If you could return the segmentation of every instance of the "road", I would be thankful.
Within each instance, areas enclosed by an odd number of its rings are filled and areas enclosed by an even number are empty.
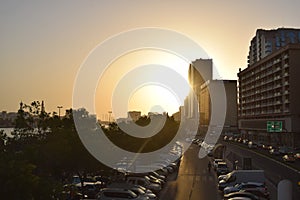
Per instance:
[[[177,177],[173,177],[176,175],[173,175],[169,178],[173,179],[169,181],[159,195],[161,200],[202,200],[221,200],[221,195],[217,188],[217,178],[214,171],[208,172],[207,168],[208,158],[206,157],[202,159],[198,159],[199,146],[192,144],[188,151],[184,155],[181,162]]]
[[[272,199],[277,199],[277,186],[280,181],[286,179],[291,181],[293,185],[293,199],[300,199],[300,190],[297,184],[300,179],[300,173],[291,167],[287,166],[282,163],[275,160],[269,158],[269,157],[248,149],[234,143],[228,143],[226,142],[224,143],[227,147],[226,151],[227,159],[231,161],[238,160],[241,164],[243,157],[248,157],[252,158],[252,165],[254,169],[261,169],[265,170],[265,175],[269,182],[269,186],[271,194]]]
[[[217,188],[217,178],[213,170],[209,173],[207,169],[208,157],[201,159],[198,158],[199,146],[192,144],[189,150],[184,155],[182,159],[178,174],[170,176],[166,185],[159,195],[160,199],[167,200],[200,200],[205,199],[214,200],[218,200],[222,199],[222,193]],[[267,180],[266,184],[270,193],[271,200],[277,200],[277,185],[281,180],[288,179],[293,183],[293,200],[300,199],[300,188],[297,187],[297,183],[300,179],[299,172],[279,162],[251,150],[242,147],[233,143],[223,143],[227,145],[226,152],[226,159],[231,162],[237,159],[241,165],[243,157],[252,157],[252,165],[254,169],[264,169]]]

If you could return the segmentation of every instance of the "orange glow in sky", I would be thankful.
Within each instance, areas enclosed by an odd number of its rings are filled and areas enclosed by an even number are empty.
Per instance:
[[[57,106],[62,104],[63,110],[71,107],[73,90],[76,75],[82,63],[92,49],[111,36],[128,30],[145,27],[156,27],[173,30],[188,36],[202,47],[213,61],[222,79],[237,79],[238,68],[246,68],[250,41],[258,28],[269,29],[275,29],[281,27],[300,28],[300,22],[300,1],[292,0],[287,2],[282,0],[262,1],[258,0],[246,1],[231,0],[223,1],[206,1],[200,0],[178,1],[163,1],[159,0],[143,1],[128,0],[102,1],[74,1],[70,0],[62,1],[4,1],[0,2],[0,90],[0,110],[17,111],[20,101],[27,103],[37,100],[44,100],[47,112],[58,111]],[[101,78],[95,95],[96,103],[96,109],[99,119],[106,115],[111,108],[110,98],[116,84],[124,74],[137,66],[154,63],[170,66],[183,76],[187,75],[188,63],[177,59],[173,56],[162,52],[133,52],[116,60]],[[162,99],[156,93],[156,89],[160,92],[160,88],[145,88],[138,91],[128,100],[129,109],[140,110],[147,113],[152,104],[163,103],[168,99],[172,99],[172,95],[167,93]],[[150,103],[135,106],[133,102],[138,101],[143,91],[147,91],[146,97],[152,96],[148,91],[153,91],[153,95],[158,97]],[[170,103],[170,114],[174,111],[177,104]],[[152,36],[145,34],[145,38]]]

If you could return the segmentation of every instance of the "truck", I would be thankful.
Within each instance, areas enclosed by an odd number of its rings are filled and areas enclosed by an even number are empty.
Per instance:
[[[226,175],[226,176],[219,181],[218,188],[223,191],[225,187],[232,186],[233,186],[240,183],[249,182],[265,183],[265,177],[264,170],[234,170]]]

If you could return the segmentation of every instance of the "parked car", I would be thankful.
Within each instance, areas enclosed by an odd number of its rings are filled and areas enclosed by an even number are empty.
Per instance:
[[[239,199],[244,198],[248,199],[246,198],[253,200],[259,200],[261,199],[257,196],[249,192],[241,191],[237,192],[236,192],[224,195],[224,200],[235,199],[233,198]],[[238,198],[239,197],[241,198]]]
[[[287,154],[282,157],[282,158],[284,162],[295,162],[296,158],[295,158],[294,154]]]
[[[300,153],[295,153],[294,157],[298,160],[300,160]]]
[[[155,193],[157,194],[162,188],[161,189],[161,185],[155,183],[151,183],[149,180],[144,177],[133,177],[129,176],[131,177],[126,177],[126,182],[133,185],[140,185],[146,188],[151,190]]]
[[[218,186],[219,190],[223,190],[225,188],[229,186],[233,186],[240,183],[247,182],[257,182],[264,183],[265,181],[265,179],[264,170],[235,170],[229,173],[228,173],[224,179],[220,180]]]
[[[103,188],[105,189],[101,189],[99,193],[97,195],[97,199],[100,200],[126,200],[130,199],[139,200],[149,200],[149,198],[145,196],[139,196],[132,191],[127,189],[117,188]]]
[[[267,189],[267,188],[264,183],[252,182],[248,182],[244,183],[236,184],[235,186],[227,187],[224,190],[224,194],[227,194],[240,191],[243,190],[249,192],[255,191],[259,191],[262,195],[263,193],[263,197],[267,198],[269,197],[269,193]]]
[[[216,170],[218,162],[224,162],[224,160],[222,159],[214,159],[213,162],[213,169]]]
[[[242,143],[244,144],[248,144],[249,140],[247,139],[243,139]]]
[[[248,143],[248,148],[252,149],[256,149],[258,147],[257,144],[251,141],[249,142]]]
[[[280,155],[280,151],[279,153],[278,149],[272,148],[274,149],[270,149],[269,152],[271,155]]]
[[[164,180],[165,182],[166,180],[166,176],[158,174],[157,172],[153,171],[149,172],[148,174],[160,179]]]
[[[280,154],[285,155],[286,154],[293,153],[293,149],[285,146],[281,146],[280,148],[279,146],[279,150]]]
[[[260,142],[256,143],[258,148],[263,148],[264,144]]]
[[[220,175],[224,175],[228,173],[229,171],[229,169],[226,163],[227,162],[218,162],[216,169],[216,171],[218,176]]]
[[[132,191],[139,196],[146,196],[151,200],[156,200],[157,198],[157,196],[153,193],[152,192],[152,191],[145,188],[141,186],[136,185],[132,185],[122,182],[124,183],[113,183],[109,185],[108,184],[108,188],[116,188],[127,189]]]

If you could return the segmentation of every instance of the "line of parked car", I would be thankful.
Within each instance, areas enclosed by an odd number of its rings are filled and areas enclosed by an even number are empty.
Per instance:
[[[156,166],[161,166],[154,171],[150,169],[143,173],[129,172],[124,169],[123,170],[119,164],[115,170],[115,174],[112,176],[89,176],[83,177],[76,175],[73,176],[71,183],[65,186],[65,198],[61,199],[87,199],[110,200],[157,200],[160,192],[166,184],[168,175],[172,174],[178,170],[180,164],[182,153],[182,148],[177,147],[170,150],[165,154],[172,155],[177,154],[178,159],[173,162],[163,159],[155,161]],[[161,154],[161,158],[165,157]],[[124,161],[120,162],[124,164]],[[143,167],[148,167],[146,166],[140,166]]]
[[[268,151],[270,155],[279,156],[281,156],[283,162],[293,162],[300,161],[300,149],[298,148],[294,149],[286,146],[282,146],[276,147],[271,145],[267,145],[260,142],[256,142],[248,140],[249,139],[244,139],[237,137],[228,136],[224,136],[223,140],[226,141],[230,141],[239,143],[244,144],[250,149],[260,149]]]
[[[228,199],[232,200],[237,199],[243,200],[241,199],[256,200],[269,199],[269,193],[265,183],[265,176],[263,170],[236,170],[230,171],[227,164],[225,160],[218,158],[212,158],[212,166],[218,177],[218,188],[223,194],[223,199]]]

